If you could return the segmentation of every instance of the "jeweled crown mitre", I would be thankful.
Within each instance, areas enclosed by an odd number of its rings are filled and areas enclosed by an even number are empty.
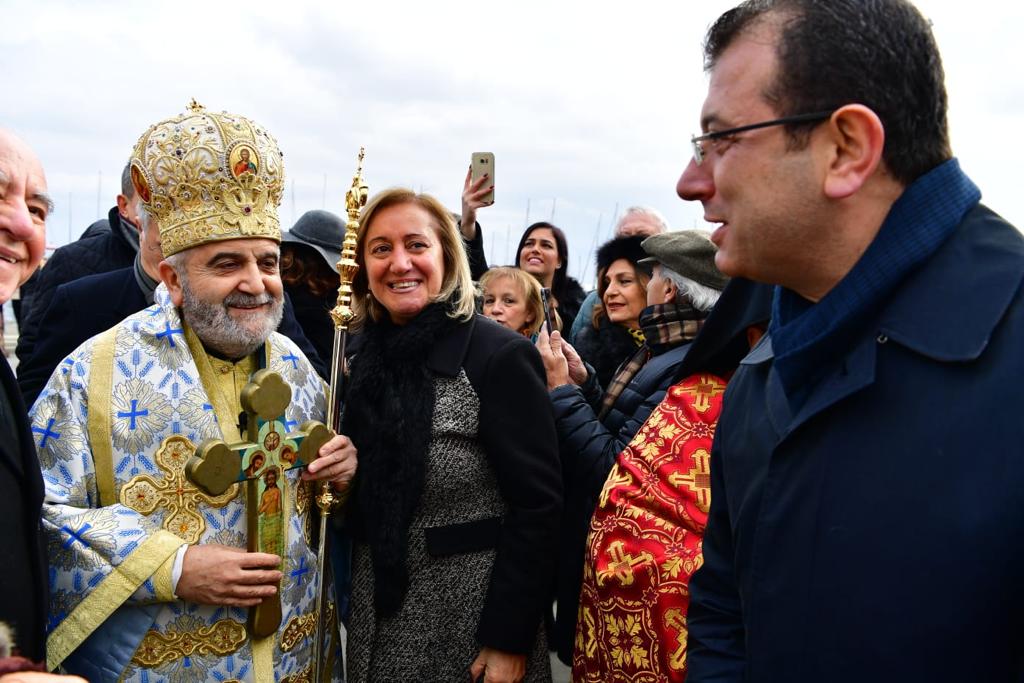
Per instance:
[[[134,149],[131,160],[132,181],[148,212],[157,221],[164,257],[209,242],[243,238],[267,238],[280,241],[280,227],[277,210],[283,194],[284,178],[282,155],[275,140],[262,126],[242,116],[210,112],[193,100],[185,113],[153,125],[141,136]]]

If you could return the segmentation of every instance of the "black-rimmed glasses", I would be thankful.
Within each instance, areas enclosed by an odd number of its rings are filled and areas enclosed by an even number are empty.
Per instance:
[[[833,110],[790,116],[741,126],[729,129],[707,133],[699,136],[693,136],[691,140],[694,160],[698,165],[702,164],[706,153],[703,146],[703,142],[719,140],[743,132],[772,126],[822,121],[829,118],[834,112]]]

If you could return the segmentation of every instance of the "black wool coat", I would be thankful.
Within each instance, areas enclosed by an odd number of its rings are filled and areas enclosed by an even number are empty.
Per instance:
[[[13,374],[5,358],[0,357],[0,381],[6,400],[0,399],[0,503],[0,536],[2,540],[4,561],[0,565],[0,620],[13,628],[15,645],[22,655],[34,661],[45,661],[45,631],[48,594],[48,582],[45,541],[40,523],[43,487],[34,438],[46,438],[46,434],[38,435],[33,433]]]

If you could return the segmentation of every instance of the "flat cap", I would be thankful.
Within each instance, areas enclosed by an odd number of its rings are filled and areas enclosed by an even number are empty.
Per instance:
[[[721,291],[730,279],[721,273],[715,265],[715,256],[717,249],[706,233],[695,230],[688,230],[662,233],[648,237],[643,240],[642,247],[649,256],[640,262],[652,265],[658,263],[680,275],[710,288]]]

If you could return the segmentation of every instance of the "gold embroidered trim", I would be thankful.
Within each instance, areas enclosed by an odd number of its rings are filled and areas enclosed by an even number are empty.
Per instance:
[[[173,589],[173,567],[177,553],[174,553],[168,557],[152,576],[152,581],[157,602],[170,602],[176,599]]]
[[[191,456],[195,453],[196,447],[187,437],[174,435],[165,438],[155,455],[155,462],[164,475],[159,480],[149,475],[137,475],[121,488],[119,499],[122,504],[147,516],[159,509],[168,510],[161,526],[193,545],[198,542],[206,528],[206,521],[199,508],[201,503],[217,509],[226,506],[237,494],[239,486],[235,485],[219,496],[209,496],[189,480],[185,472],[185,466]]]
[[[87,427],[94,465],[100,508],[116,503],[115,482],[113,469],[111,436],[112,432],[111,405],[115,341],[118,328],[114,327],[99,335],[93,345],[88,391],[89,407]]]
[[[195,631],[171,631],[165,634],[154,630],[148,631],[131,660],[133,664],[147,668],[154,668],[162,664],[186,657],[197,655],[207,655],[226,656],[239,650],[247,637],[244,625],[234,620],[223,619],[210,626],[201,628]]]
[[[280,683],[311,683],[312,679],[312,666],[307,666],[306,668],[297,673],[285,677],[281,679]]]
[[[250,640],[253,654],[253,675],[256,683],[274,683],[275,678],[274,674],[273,655],[276,634],[263,638]]]
[[[316,627],[318,611],[314,610],[313,612],[291,618],[282,633],[280,648],[282,652],[290,652],[303,640],[313,635]],[[334,621],[334,603],[328,603],[327,623],[330,628]]]
[[[160,567],[183,544],[183,540],[164,530],[159,530],[138,546],[121,564],[113,569],[92,591],[50,634],[47,640],[47,670],[54,670],[78,647]]]

